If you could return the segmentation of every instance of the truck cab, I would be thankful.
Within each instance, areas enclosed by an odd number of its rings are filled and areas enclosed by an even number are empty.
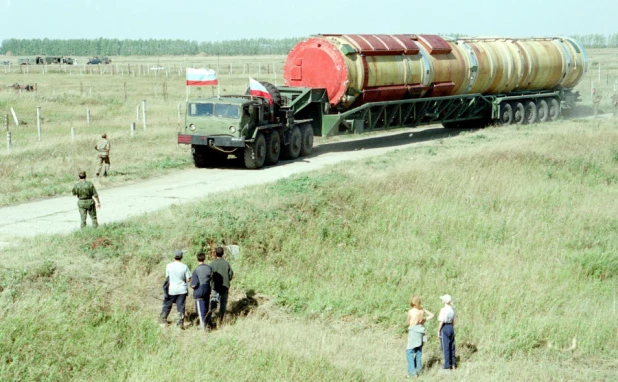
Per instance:
[[[244,95],[192,99],[186,103],[185,125],[178,134],[178,143],[190,145],[195,167],[208,167],[220,165],[229,155],[233,155],[244,163],[246,168],[257,169],[263,166],[277,163],[281,159],[294,159],[301,155],[307,155],[311,152],[313,144],[313,129],[310,119],[298,120],[294,118],[294,110],[286,105],[285,100],[277,93],[273,102],[263,97]],[[269,84],[269,92],[276,92],[276,87]]]

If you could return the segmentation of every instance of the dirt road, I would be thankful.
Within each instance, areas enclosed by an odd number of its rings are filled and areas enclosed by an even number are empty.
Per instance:
[[[310,156],[293,161],[283,162],[276,166],[266,167],[260,170],[249,170],[237,168],[199,169],[185,170],[142,182],[105,189],[99,186],[95,178],[94,182],[102,202],[102,208],[97,211],[100,224],[119,221],[176,204],[192,201],[214,193],[228,191],[252,185],[267,183],[295,174],[318,169],[341,162],[376,156],[398,149],[405,148],[420,142],[439,139],[458,134],[458,130],[449,130],[434,126],[419,129],[403,129],[391,133],[373,137],[364,137],[350,141],[322,144],[318,145]],[[43,234],[57,234],[68,233],[79,228],[79,215],[74,196],[65,196],[0,208],[0,248],[10,246],[15,237],[31,237]]]

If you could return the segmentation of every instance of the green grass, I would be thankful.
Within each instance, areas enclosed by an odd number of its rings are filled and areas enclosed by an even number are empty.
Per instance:
[[[460,369],[453,373],[454,380],[611,380],[616,374],[618,322],[614,302],[618,284],[616,183],[618,139],[618,120],[552,123],[521,128],[490,128],[443,140],[425,142],[413,148],[280,181],[171,208],[131,220],[64,235],[25,240],[18,248],[0,251],[1,270],[0,291],[0,380],[166,380],[204,376],[227,380],[399,380],[405,373],[405,313],[410,295],[420,294],[426,308],[437,314],[440,307],[438,296],[447,292],[454,296],[458,317],[456,328]],[[231,260],[236,273],[231,297],[232,323],[204,337],[194,326],[184,331],[157,328],[156,319],[161,307],[160,283],[173,248],[187,248],[193,254],[213,241],[240,244],[240,256]],[[424,351],[427,380],[440,380],[440,351],[435,335],[437,322],[429,321],[430,340]],[[192,269],[197,263],[191,255],[185,260]]]

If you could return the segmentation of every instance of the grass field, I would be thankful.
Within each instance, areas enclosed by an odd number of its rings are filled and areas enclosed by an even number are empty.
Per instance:
[[[456,328],[460,368],[447,377],[452,380],[611,381],[618,375],[618,318],[616,299],[618,284],[618,204],[618,119],[605,118],[463,132],[454,138],[424,142],[414,148],[289,179],[163,210],[143,217],[60,236],[40,237],[0,253],[0,380],[163,381],[202,378],[236,381],[342,380],[346,381],[403,380],[405,375],[405,313],[410,294],[419,294],[432,312],[440,310],[438,295],[453,294],[459,319]],[[175,70],[188,64],[216,67],[217,58],[113,58],[120,68],[137,67],[142,74],[96,73],[54,71],[21,73],[0,71],[0,83],[37,83],[36,94],[0,90],[0,112],[8,114],[10,106],[27,125],[11,126],[13,149],[0,151],[0,206],[69,192],[78,169],[94,170],[94,142],[105,130],[112,143],[112,177],[100,180],[104,187],[192,166],[188,152],[177,148],[178,106],[185,99],[184,74]],[[161,307],[161,285],[166,263],[176,247],[194,253],[211,241],[240,244],[240,256],[230,259],[237,276],[233,283],[229,324],[205,336],[193,326],[180,330],[159,328],[155,320]],[[614,50],[589,51],[590,61],[602,66],[600,83],[594,66],[579,86],[584,104],[590,103],[589,87],[593,81],[605,97],[600,106],[607,110],[614,77],[618,77]],[[247,80],[240,63],[271,62],[280,70],[283,57],[245,58],[219,58],[221,89],[227,93],[245,92]],[[436,321],[428,323],[430,339],[424,350],[425,380],[443,380]],[[136,106],[147,99],[148,129],[131,138],[128,125],[136,120]],[[43,109],[43,140],[37,142],[36,107]],[[167,74],[142,71],[155,65],[174,69]],[[263,68],[260,79],[275,82],[275,75]],[[228,78],[220,70],[232,62],[235,66]],[[162,100],[163,81],[168,85],[168,99]],[[90,128],[85,122],[88,107],[93,118]],[[192,269],[197,264],[191,255],[185,259]],[[71,126],[77,130],[76,141],[71,141]],[[129,90],[124,101],[124,82]]]
[[[7,150],[4,137],[0,155],[0,206],[68,193],[79,169],[88,170],[90,175],[94,174],[96,160],[93,146],[103,132],[108,132],[112,146],[112,176],[101,181],[102,187],[155,176],[169,171],[192,166],[189,152],[176,144],[176,132],[183,123],[178,116],[179,103],[183,114],[186,95],[184,68],[188,66],[218,68],[221,94],[240,94],[246,92],[249,76],[281,85],[284,56],[197,57],[112,57],[112,64],[92,67],[84,64],[88,58],[78,57],[79,66],[38,66],[22,67],[14,65],[0,67],[0,122],[8,115],[13,149]],[[612,49],[589,50],[590,70],[578,87],[582,95],[582,104],[590,106],[591,102],[590,89],[593,83],[604,97],[600,108],[610,112],[610,96],[615,82],[618,78],[617,49]],[[35,93],[19,92],[3,87],[14,83],[37,85]],[[145,131],[137,109],[145,99],[147,106],[147,130]],[[215,88],[192,88],[191,96],[216,94]],[[37,107],[41,107],[42,123],[42,139],[38,141],[36,117]],[[20,124],[15,126],[10,110],[11,106],[15,111]],[[136,122],[136,135],[131,137],[130,124]],[[10,60],[16,62],[16,58],[0,56],[0,61]],[[91,122],[87,124],[87,110],[90,110]],[[77,135],[72,139],[72,127]]]
[[[403,380],[405,375],[405,313],[410,294],[420,294],[429,310],[438,313],[440,294],[453,294],[458,315],[456,330],[460,368],[447,377],[452,380],[614,381],[618,368],[616,289],[618,285],[617,228],[618,121],[611,119],[561,122],[515,128],[489,128],[443,140],[427,142],[383,156],[215,197],[93,230],[23,241],[18,248],[1,251],[0,380],[169,380],[203,378],[223,380],[335,380],[354,381]],[[239,244],[240,255],[230,260],[237,275],[232,288],[230,323],[206,336],[193,326],[180,330],[157,327],[156,318],[160,310],[162,274],[174,248],[185,248],[192,254],[212,241]],[[443,380],[436,321],[428,323],[430,338],[424,350],[425,380]],[[185,259],[191,268],[197,264],[191,255]]]
[[[170,170],[192,166],[190,153],[176,144],[176,134],[184,120],[179,120],[179,104],[183,115],[186,93],[184,68],[188,66],[219,68],[220,90],[222,94],[244,94],[248,86],[248,76],[281,85],[281,75],[273,72],[273,66],[281,73],[284,56],[265,57],[115,58],[112,64],[92,67],[84,65],[74,66],[47,66],[47,73],[44,66],[0,68],[0,122],[8,114],[12,143],[11,151],[7,150],[4,135],[0,158],[0,176],[4,181],[0,185],[0,205],[8,205],[28,200],[68,193],[79,169],[85,169],[93,176],[96,164],[95,142],[103,132],[107,132],[112,146],[111,159],[111,177],[102,180],[103,187],[132,180],[155,176]],[[37,92],[19,92],[3,86],[15,83],[37,84]],[[216,88],[191,88],[191,96],[202,94],[206,96],[216,95]],[[37,107],[41,107],[42,123],[42,139],[38,142],[37,123]],[[138,118],[138,108],[146,100],[147,126],[144,130],[141,110]],[[9,108],[14,108],[20,124],[16,127]],[[131,138],[130,125],[136,121],[136,134]],[[77,133],[73,141],[71,131],[73,127]],[[87,110],[90,110],[90,126],[87,121]],[[163,97],[164,85],[167,89],[167,98]],[[166,69],[155,71],[151,67],[161,67]],[[125,83],[128,97],[125,101]],[[84,64],[85,58],[78,58]]]

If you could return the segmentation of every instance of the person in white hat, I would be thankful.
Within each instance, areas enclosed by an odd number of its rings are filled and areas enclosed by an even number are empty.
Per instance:
[[[454,326],[456,315],[452,303],[452,297],[448,294],[439,297],[445,305],[440,311],[438,318],[439,323],[438,334],[443,352],[444,356],[444,363],[443,368],[447,370],[456,368],[455,351],[455,342]]]

